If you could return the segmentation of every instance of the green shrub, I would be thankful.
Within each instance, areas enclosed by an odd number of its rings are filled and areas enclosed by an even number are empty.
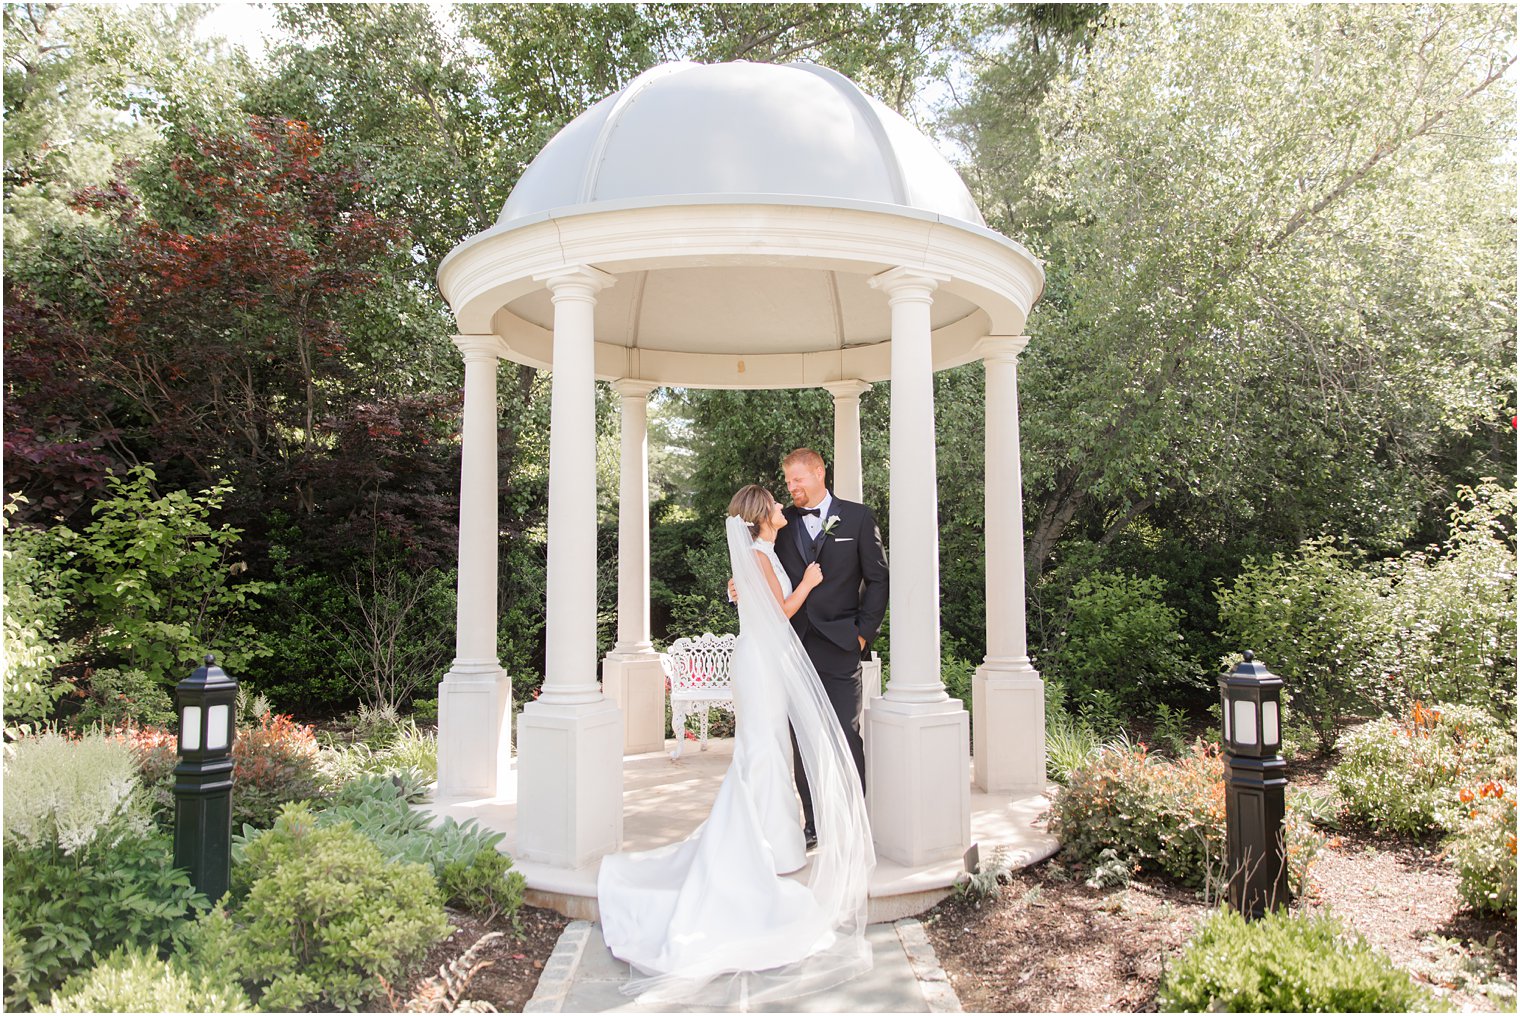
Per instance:
[[[336,636],[320,619],[347,607],[339,584],[328,574],[303,569],[291,563],[292,552],[284,541],[300,542],[297,528],[278,529],[289,520],[276,513],[270,523],[275,528],[268,554],[275,580],[251,616],[271,654],[252,663],[247,676],[284,712],[332,714],[352,706],[354,692],[345,675],[333,665],[333,658],[342,651]]]
[[[1222,874],[1226,842],[1224,760],[1215,747],[1199,740],[1185,757],[1172,761],[1150,754],[1144,745],[1113,744],[1104,748],[1098,755],[1074,769],[1053,806],[1049,829],[1061,840],[1063,851],[1082,864],[1097,865],[1112,850],[1110,862],[1131,869],[1158,873],[1185,885],[1207,887]],[[1291,812],[1285,820],[1285,848],[1290,886],[1301,888],[1324,840],[1309,823],[1297,820]]]
[[[7,1005],[40,1006],[65,978],[88,968],[119,946],[156,947],[173,945],[186,931],[192,906],[206,908],[208,901],[191,887],[187,873],[172,866],[172,840],[166,835],[143,836],[130,831],[120,834],[112,822],[88,845],[67,854],[55,846],[7,847],[4,860],[5,990]]]
[[[258,633],[241,615],[266,584],[235,577],[247,569],[231,558],[241,532],[228,526],[214,527],[209,520],[231,489],[222,484],[196,494],[182,490],[154,497],[155,474],[149,466],[134,466],[126,476],[110,476],[107,481],[108,494],[93,505],[94,520],[78,534],[61,525],[47,531],[59,554],[70,562],[64,577],[69,594],[78,598],[80,613],[94,622],[87,639],[97,652],[165,683],[175,683],[199,663],[201,653],[216,646],[231,672],[239,672],[248,660],[266,652]]]
[[[1087,688],[1078,692],[1075,699],[1075,705],[1079,722],[1090,730],[1096,731],[1109,730],[1122,730],[1125,726],[1124,708],[1120,697],[1114,692],[1101,688]]]
[[[261,1008],[297,1012],[318,1001],[347,1010],[359,1006],[381,989],[381,978],[394,981],[450,931],[431,870],[422,865],[389,863],[373,843],[346,822],[321,827],[306,805],[287,805],[272,829],[246,845],[241,863],[251,887],[236,917],[237,968],[245,980],[262,987]]]
[[[1087,764],[1099,754],[1103,747],[1101,739],[1084,723],[1063,712],[1053,719],[1047,718],[1046,733],[1046,768],[1048,779],[1064,785],[1069,783],[1073,772]]]
[[[116,951],[89,971],[71,978],[54,996],[48,1010],[57,1012],[252,1012],[248,998],[231,977],[218,978],[210,971],[218,968],[214,965],[193,975],[160,960],[151,952],[138,949],[123,948]]]
[[[1149,754],[1143,746],[1124,745],[1104,749],[1093,759],[1072,771],[1069,782],[1055,800],[1050,826],[1066,853],[1083,863],[1096,863],[1105,850],[1112,850],[1120,865],[1169,874],[1190,885],[1203,885],[1212,860],[1222,856],[1220,836],[1224,822],[1223,780],[1210,780],[1219,774],[1218,762],[1202,750],[1177,766]]]
[[[3,769],[4,840],[7,847],[56,849],[67,856],[95,841],[101,831],[109,828],[116,834],[147,831],[140,811],[133,806],[137,791],[136,766],[130,749],[96,731],[75,739],[51,731],[13,743]]]
[[[1450,701],[1481,708],[1498,719],[1512,717],[1515,703],[1516,629],[1516,558],[1513,541],[1514,492],[1486,479],[1475,488],[1460,487],[1458,501],[1449,508],[1450,534],[1441,546],[1368,565],[1327,537],[1304,542],[1292,558],[1276,555],[1266,562],[1248,558],[1232,587],[1216,591],[1223,635],[1242,648],[1250,648],[1287,680],[1293,713],[1310,724],[1323,750],[1331,747],[1351,714],[1408,709],[1415,701]]]
[[[318,798],[325,794],[319,751],[313,730],[285,715],[265,714],[253,723],[240,723],[233,749],[234,770],[233,827],[269,828],[285,803]],[[161,823],[172,822],[172,790],[177,740],[173,732],[161,728],[124,726],[111,734],[131,747],[152,811]]]
[[[1405,719],[1385,718],[1371,721],[1345,734],[1340,741],[1341,760],[1329,775],[1351,819],[1389,832],[1409,834],[1448,828],[1457,816],[1456,801],[1459,790],[1469,782],[1493,778],[1506,779],[1514,777],[1514,738],[1483,710],[1443,704],[1430,710],[1417,703]]]
[[[1249,923],[1233,910],[1220,910],[1211,916],[1167,970],[1157,995],[1161,1012],[1384,1012],[1431,1011],[1440,1008],[1439,1001],[1359,937],[1347,933],[1332,918],[1302,917],[1280,909]]]
[[[1517,916],[1516,840],[1516,796],[1514,786],[1490,781],[1479,786],[1463,788],[1459,793],[1459,816],[1455,823],[1455,832],[1447,846],[1447,855],[1460,875],[1459,892],[1469,907],[1478,912]]]
[[[237,790],[234,796],[234,823],[266,827],[273,824],[283,804],[323,796],[323,785],[319,770],[318,746],[313,730],[285,715],[267,713],[255,723],[240,726],[233,746],[234,774]]]
[[[287,716],[264,713],[255,722],[239,724],[233,750],[233,827],[252,826],[265,829],[272,825],[284,804],[321,798],[325,791],[315,732]],[[150,807],[161,823],[172,823],[176,734],[160,727],[129,727],[117,728],[111,735],[131,746]]]
[[[1449,507],[1450,534],[1443,545],[1405,556],[1389,568],[1394,583],[1388,607],[1395,636],[1390,680],[1398,686],[1404,706],[1415,701],[1448,701],[1483,707],[1496,718],[1513,717],[1515,703],[1516,631],[1516,556],[1511,536],[1516,512],[1514,491],[1487,480],[1474,488],[1460,487],[1458,501]]]
[[[1,549],[3,590],[0,594],[0,613],[3,617],[3,699],[0,703],[6,728],[42,723],[51,716],[55,703],[70,687],[67,681],[55,676],[55,669],[71,656],[75,646],[59,641],[59,632],[70,612],[69,598],[62,588],[61,572],[44,559],[47,538],[39,530],[15,526],[10,519],[23,499],[18,494],[6,502],[0,521],[5,543]]]
[[[1190,749],[1189,732],[1189,716],[1186,710],[1169,706],[1165,703],[1157,703],[1154,712],[1155,721],[1151,735],[1153,745],[1163,749],[1174,758],[1180,758],[1186,755]]]
[[[949,696],[961,701],[967,712],[971,713],[973,696],[973,678],[978,665],[961,656],[963,650],[952,637],[945,637],[942,643],[941,679]],[[973,729],[972,736],[975,740],[975,715],[971,719]]]
[[[1248,557],[1230,588],[1216,591],[1222,633],[1232,644],[1251,650],[1287,682],[1284,699],[1296,721],[1308,723],[1323,751],[1332,747],[1348,716],[1371,708],[1377,712],[1390,702],[1389,686],[1383,678],[1389,667],[1393,636],[1383,604],[1389,580],[1358,569],[1356,559],[1329,539],[1307,540],[1291,558],[1278,554],[1265,561]]]
[[[81,689],[86,695],[81,710],[70,719],[70,724],[77,729],[98,725],[114,727],[126,724],[137,724],[151,726],[167,726],[176,722],[175,708],[165,683],[141,670],[102,668],[90,672],[88,680]]]
[[[1199,684],[1200,668],[1186,656],[1179,627],[1180,612],[1165,604],[1166,582],[1157,576],[1140,576],[1119,572],[1099,572],[1082,577],[1073,587],[1066,630],[1050,666],[1077,700],[1087,691],[1105,691],[1113,696],[1124,713],[1156,700],[1158,695],[1183,683]]]
[[[371,775],[344,786],[316,816],[319,825],[350,824],[378,847],[383,855],[390,861],[427,864],[440,879],[446,866],[452,863],[469,863],[482,851],[493,852],[505,834],[483,830],[473,818],[462,824],[447,816],[435,826],[430,815],[409,806],[405,784],[391,776]]]
[[[347,745],[334,745],[322,751],[319,761],[320,770],[328,786],[333,789],[364,775],[401,775],[404,780],[415,772],[425,784],[435,781],[437,776],[437,736],[435,732],[419,730],[414,721],[409,718],[401,721],[377,747],[362,741]]]
[[[467,861],[452,860],[446,863],[438,876],[446,903],[482,915],[489,920],[499,915],[514,920],[523,902],[526,885],[521,872],[512,871],[512,859],[491,847],[479,850]]]

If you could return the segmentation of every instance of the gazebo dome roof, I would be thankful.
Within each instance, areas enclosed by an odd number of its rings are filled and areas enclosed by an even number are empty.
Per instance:
[[[679,386],[745,388],[805,387],[889,378],[893,316],[882,275],[900,269],[934,289],[930,317],[933,368],[940,369],[976,360],[984,338],[1019,336],[1045,282],[1039,262],[1018,243],[988,228],[958,173],[915,128],[835,71],[808,64],[739,64],[655,66],[563,127],[524,172],[493,226],[461,242],[440,264],[437,279],[462,334],[497,337],[500,357],[542,368],[553,367],[556,306],[549,286],[568,272],[584,272],[599,287],[593,309],[595,374],[602,379]]]
[[[980,225],[985,222],[957,172],[910,123],[834,70],[806,63],[781,65],[739,62],[710,65],[681,62],[653,67],[569,123],[544,148],[522,176],[501,211],[498,226],[550,212],[609,205],[632,207],[736,200],[847,207],[890,205]]]

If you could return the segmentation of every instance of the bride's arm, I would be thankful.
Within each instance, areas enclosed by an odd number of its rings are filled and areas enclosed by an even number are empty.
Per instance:
[[[821,579],[821,571],[816,564],[809,565],[802,581],[790,596],[783,597],[781,585],[766,555],[759,551],[755,551],[762,573],[766,578],[773,594],[787,618],[791,618],[805,601],[812,588],[816,586]]]

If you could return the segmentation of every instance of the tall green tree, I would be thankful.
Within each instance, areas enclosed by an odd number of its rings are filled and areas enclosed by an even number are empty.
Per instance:
[[[1477,467],[1513,475],[1513,460],[1492,462],[1493,436],[1513,412],[1510,376],[1514,358],[1513,95],[1505,74],[1513,62],[1514,11],[1497,6],[1112,7],[1093,44],[1041,103],[1039,166],[998,166],[995,147],[978,153],[977,175],[996,225],[1025,224],[1049,275],[1021,372],[1031,563],[1046,566],[1069,527],[1106,546],[1143,518],[1209,542],[1255,532],[1288,543],[1325,528],[1391,549],[1437,518],[1455,483]],[[994,67],[984,73],[959,123],[988,129],[1024,96],[1003,94],[1006,77]]]
[[[239,122],[238,93],[250,70],[240,55],[197,40],[193,31],[207,9],[199,5],[109,5],[46,3],[8,3],[4,5],[5,62],[4,83],[4,221],[7,253],[36,238],[39,227],[71,218],[69,202],[77,188],[107,183],[119,161],[147,156],[168,124],[194,122],[204,127]]]

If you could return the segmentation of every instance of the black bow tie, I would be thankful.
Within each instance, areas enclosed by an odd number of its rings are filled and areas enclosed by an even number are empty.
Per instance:
[[[821,514],[821,507],[815,507],[813,508],[802,508],[798,510],[801,515],[810,515],[818,518]]]

